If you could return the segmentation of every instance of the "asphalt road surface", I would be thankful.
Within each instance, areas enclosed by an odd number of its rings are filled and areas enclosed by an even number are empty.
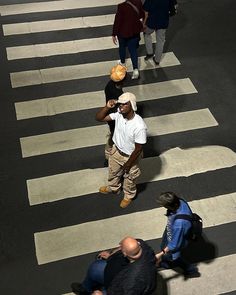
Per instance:
[[[121,196],[101,196],[98,192],[98,187],[106,183],[108,169],[103,166],[107,126],[95,121],[95,113],[105,102],[103,90],[109,78],[109,70],[118,61],[118,48],[113,45],[110,37],[117,1],[95,0],[88,1],[78,0],[45,1],[23,0],[0,0],[0,51],[0,193],[0,294],[37,295],[71,294],[70,283],[76,281],[82,281],[88,264],[99,250],[106,249],[117,245],[122,237],[130,235],[147,240],[156,252],[159,248],[161,235],[166,223],[164,211],[156,202],[156,198],[162,191],[173,191],[187,200],[191,206],[204,219],[204,234],[202,239],[191,246],[185,255],[199,267],[202,277],[184,281],[182,276],[170,269],[158,273],[158,294],[209,294],[236,294],[236,240],[235,236],[236,204],[236,130],[235,125],[236,99],[236,24],[235,20],[236,2],[232,0],[179,0],[178,14],[171,18],[165,46],[165,53],[159,67],[150,62],[144,63],[145,49],[142,42],[139,48],[141,79],[133,81],[129,77],[124,89],[136,94],[138,101],[138,111],[147,123],[149,135],[142,162],[143,172],[138,184],[138,196],[125,210],[119,207]],[[127,59],[128,70],[132,71],[130,63]]]

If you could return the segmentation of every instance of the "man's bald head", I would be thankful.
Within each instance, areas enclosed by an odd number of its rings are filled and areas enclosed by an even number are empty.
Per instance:
[[[133,259],[134,260],[138,259],[141,255],[142,253],[142,249],[139,242],[135,239],[132,237],[125,237],[120,243],[122,253],[129,258]]]

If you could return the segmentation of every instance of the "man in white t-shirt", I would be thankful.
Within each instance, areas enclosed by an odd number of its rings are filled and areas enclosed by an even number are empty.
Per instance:
[[[134,112],[137,110],[136,102],[136,98],[134,94],[127,92],[119,96],[118,100],[109,100],[106,105],[96,114],[96,120],[104,122],[115,121],[115,128],[112,140],[114,143],[109,158],[109,167],[108,186],[100,187],[99,192],[104,194],[113,193],[119,194],[123,185],[124,197],[120,204],[122,208],[127,207],[135,196],[137,191],[136,182],[137,177],[141,174],[138,163],[142,153],[142,146],[146,143],[147,137],[147,128],[145,123],[141,117]],[[117,112],[108,114],[109,110],[117,104],[119,105]],[[121,183],[123,178],[123,184]]]

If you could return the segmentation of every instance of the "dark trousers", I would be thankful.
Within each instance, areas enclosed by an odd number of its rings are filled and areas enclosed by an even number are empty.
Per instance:
[[[85,278],[83,282],[82,281],[82,286],[90,293],[96,289],[104,285],[104,270],[106,266],[107,262],[104,260],[95,260],[89,267]]]
[[[138,69],[138,57],[137,50],[139,43],[140,37],[139,35],[131,38],[128,38],[118,37],[119,43],[119,52],[121,63],[125,63],[126,55],[126,47],[128,47],[128,49],[132,63],[133,69]]]

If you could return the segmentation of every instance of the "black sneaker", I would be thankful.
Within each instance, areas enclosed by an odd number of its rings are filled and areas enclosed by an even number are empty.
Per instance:
[[[192,278],[197,278],[201,276],[201,273],[197,270],[193,272],[190,272],[184,273],[184,279],[186,280]]]
[[[154,56],[153,55],[153,60],[156,66],[157,65],[158,67],[159,64],[160,63],[156,61]]]
[[[146,61],[153,57],[153,54],[147,54],[144,58],[145,62]]]
[[[71,286],[72,292],[78,295],[89,295],[90,293],[86,291],[86,290],[82,285],[82,284],[74,282],[74,283],[71,284]]]

